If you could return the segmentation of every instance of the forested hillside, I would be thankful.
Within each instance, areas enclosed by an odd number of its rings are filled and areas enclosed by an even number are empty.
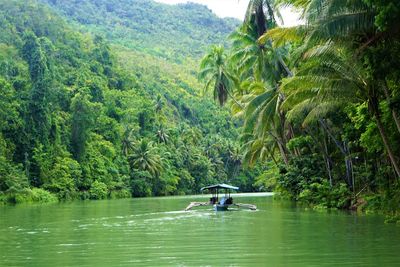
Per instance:
[[[52,7],[37,1],[0,0],[0,199],[4,202],[52,201],[70,199],[92,199],[193,193],[206,184],[227,181],[237,184],[244,190],[253,190],[255,170],[248,174],[242,171],[236,127],[228,111],[217,107],[214,102],[200,96],[200,85],[193,71],[154,56],[158,46],[139,46],[125,42],[142,40],[134,37],[135,30],[128,34],[129,38],[117,39],[112,36],[115,32],[103,25],[103,12],[117,12],[134,10],[123,5],[132,1],[116,1],[111,6],[109,1],[77,1],[73,2],[51,1]],[[232,22],[217,20],[223,25],[213,33],[202,32],[196,27],[194,31],[206,38],[187,46],[167,45],[169,56],[182,48],[181,60],[189,54],[188,60],[194,60],[204,45],[223,39]],[[66,12],[86,12],[84,8],[93,9],[87,13],[89,20],[97,18],[98,24],[89,26],[94,32],[103,33],[107,38],[87,32],[82,25],[81,32],[76,30],[77,21],[71,24],[51,8],[55,5]],[[204,18],[206,24],[218,19],[203,7],[196,5],[178,6],[182,17],[187,9],[193,10],[184,22]],[[155,35],[146,35],[147,26],[143,23],[140,31],[147,37],[146,41],[161,44],[179,38],[165,33],[170,39],[155,41]],[[142,0],[140,5],[161,7],[169,11],[170,7]],[[151,18],[151,13],[143,9],[140,14]],[[81,9],[71,4],[86,3]],[[192,32],[175,31],[183,36]],[[127,46],[122,48],[118,42]]]
[[[78,29],[102,35],[110,42],[173,61],[181,63],[192,58],[200,58],[209,45],[217,43],[227,43],[225,37],[237,27],[239,23],[233,19],[220,19],[204,6],[192,3],[175,5],[168,5],[146,0],[93,0],[73,1],[39,0],[49,4],[52,8],[65,17]]]

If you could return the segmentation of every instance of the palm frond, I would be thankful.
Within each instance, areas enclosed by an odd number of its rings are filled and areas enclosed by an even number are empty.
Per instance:
[[[308,39],[312,42],[331,39],[337,40],[353,38],[352,36],[375,31],[374,21],[375,13],[361,0],[354,0],[350,2],[347,0],[315,0],[310,2],[308,9],[307,21],[315,26]]]
[[[309,112],[317,105],[315,102],[310,99],[306,99],[302,101],[291,107],[291,108],[287,113],[287,118],[289,122],[296,122],[300,121],[300,122],[304,121],[304,120]]]
[[[258,43],[263,45],[267,43],[267,41],[272,40],[273,44],[273,47],[279,47],[284,45],[289,42],[300,42],[304,37],[305,31],[306,33],[306,28],[303,26],[297,26],[293,27],[280,27],[272,29],[271,29],[265,33],[258,39]]]
[[[327,117],[328,113],[335,112],[341,107],[345,104],[344,103],[343,101],[332,100],[330,101],[324,102],[315,106],[308,114],[304,120],[303,122],[303,126],[306,126],[310,124],[318,121],[319,119]]]

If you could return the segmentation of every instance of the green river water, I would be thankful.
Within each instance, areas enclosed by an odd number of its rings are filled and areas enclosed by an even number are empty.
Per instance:
[[[215,212],[208,208],[203,208],[188,212],[182,211],[190,201],[206,201],[208,196],[175,197],[76,202],[59,204],[0,207],[0,266],[400,266],[400,226],[383,224],[383,217],[375,215],[358,215],[342,212],[319,212],[298,207],[289,202],[274,199],[270,194],[255,195],[247,194],[233,197],[236,202],[257,204],[258,211],[238,210],[223,212]]]

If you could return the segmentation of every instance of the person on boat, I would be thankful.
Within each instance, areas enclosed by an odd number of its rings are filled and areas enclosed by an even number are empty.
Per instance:
[[[218,202],[218,198],[214,196],[210,198],[210,204],[212,204],[212,205]]]

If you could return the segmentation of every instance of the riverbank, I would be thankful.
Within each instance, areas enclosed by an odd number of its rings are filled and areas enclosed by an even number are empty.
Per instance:
[[[17,192],[0,192],[0,204],[3,205],[30,204],[29,203],[39,204],[42,203],[50,203],[70,201],[77,200],[94,200],[109,199],[113,199],[132,198],[131,194],[127,191],[117,191],[105,192],[99,193],[98,190],[94,191],[87,191],[79,193],[74,194],[67,197],[58,195],[41,188],[25,188]]]
[[[28,204],[31,203],[51,203],[60,202],[56,195],[50,192],[40,188],[26,188],[18,192],[9,192],[5,193],[0,191],[0,204],[3,205]]]
[[[81,194],[81,197],[76,198],[67,200],[58,198],[57,195],[43,189],[37,188],[27,189],[22,192],[16,193],[0,193],[0,204],[3,205],[30,204],[50,203],[61,202],[65,202],[79,200],[106,200],[121,199],[138,198],[125,194],[121,194],[111,193],[107,194],[107,197],[101,199],[85,198],[88,194],[86,193]],[[231,193],[231,196],[236,198],[237,197],[241,198],[244,197],[262,197],[273,196],[277,194],[273,192],[250,192],[248,193]],[[209,194],[201,194],[195,195],[192,194],[188,195],[182,195],[160,196],[153,196],[156,197],[162,197],[163,199],[174,198],[181,198],[185,199],[198,198],[204,198],[209,196]],[[146,198],[151,198],[149,197],[143,197]]]
[[[346,210],[353,211],[359,214],[379,214],[385,216],[385,223],[395,223],[400,224],[400,210],[398,210],[385,206],[385,197],[378,195],[361,195],[354,199],[349,195],[344,199],[336,198],[335,203],[346,203],[346,206],[327,206],[326,203],[334,203],[327,196],[319,197],[309,195],[307,198],[303,193],[302,197],[295,200],[290,196],[277,192],[254,192],[252,193],[237,193],[231,194],[234,198],[253,197],[274,197],[274,199],[288,200],[293,201],[299,205],[303,205],[314,210]],[[90,198],[79,197],[67,200],[58,198],[57,195],[40,188],[35,188],[31,189],[25,189],[24,191],[16,193],[0,193],[0,205],[41,204],[76,201],[83,200],[99,200]],[[202,194],[198,195],[158,196],[164,199],[191,199],[196,198],[200,199],[205,197],[207,195]],[[110,193],[103,200],[127,199],[134,198],[126,194],[115,194]],[[334,190],[328,194],[335,194]],[[89,194],[82,194],[82,196],[86,196]],[[322,199],[325,202],[318,202]]]

